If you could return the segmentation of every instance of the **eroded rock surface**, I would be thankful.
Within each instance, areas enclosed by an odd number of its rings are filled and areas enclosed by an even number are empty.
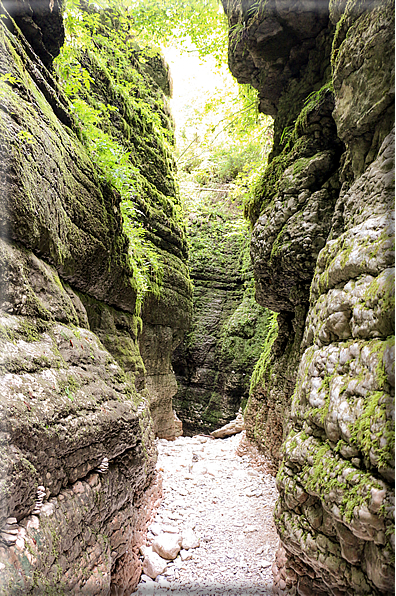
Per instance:
[[[217,185],[212,182],[209,189],[192,185],[188,189],[195,198],[189,219],[187,231],[191,246],[190,257],[191,277],[194,284],[192,325],[190,329],[176,350],[172,361],[178,383],[178,391],[174,399],[175,408],[183,423],[185,432],[209,432],[232,420],[242,404],[246,403],[248,397],[251,372],[258,358],[268,330],[268,311],[255,302],[253,283],[248,251],[248,231],[239,211],[228,196],[229,188],[224,184]]]
[[[280,494],[274,514],[283,549],[277,559],[276,575],[279,593],[307,595],[392,594],[394,589],[394,295],[392,194],[394,181],[393,88],[394,7],[392,3],[315,2],[315,17],[305,2],[285,3],[275,1],[248,8],[243,2],[224,2],[230,21],[230,67],[241,82],[249,82],[258,88],[263,112],[275,114],[275,143],[270,164],[254,190],[246,211],[253,225],[252,254],[258,303],[278,312],[277,329],[272,332],[253,376],[252,390],[245,416],[248,436],[280,464],[277,480]],[[287,44],[275,44],[289,31]]]
[[[63,42],[63,23],[58,3],[15,3],[11,16],[2,6],[0,95],[2,126],[1,158],[0,319],[0,450],[1,454],[0,491],[0,594],[67,593],[79,595],[130,594],[142,573],[138,553],[146,531],[147,522],[163,491],[156,473],[155,434],[174,438],[176,431],[171,401],[175,388],[170,365],[171,353],[188,323],[191,309],[191,290],[185,265],[186,247],[182,228],[173,216],[173,202],[177,203],[172,163],[159,138],[139,138],[142,120],[123,122],[130,129],[123,142],[134,148],[134,165],[138,168],[140,159],[147,192],[140,199],[151,239],[162,263],[163,281],[161,296],[143,304],[142,318],[137,316],[137,286],[129,255],[129,240],[124,231],[119,194],[108,184],[81,142],[81,132],[68,102],[52,75],[51,64]],[[120,97],[100,95],[112,86],[102,72],[96,73],[101,85],[92,89],[92,96],[119,107]],[[153,98],[161,105],[164,122],[170,122],[160,86],[152,79]],[[149,381],[154,376],[166,375],[160,412],[154,407],[160,390]],[[142,158],[150,141],[158,148],[149,170]],[[114,118],[114,135],[120,135],[121,121]],[[161,342],[161,361],[153,347]]]

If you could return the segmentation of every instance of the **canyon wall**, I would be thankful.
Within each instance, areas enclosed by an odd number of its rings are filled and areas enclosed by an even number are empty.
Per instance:
[[[249,394],[250,376],[268,332],[269,312],[254,301],[253,279],[248,250],[249,232],[238,208],[228,196],[228,188],[220,185],[216,193],[208,189],[192,190],[200,196],[190,214],[187,229],[190,245],[189,268],[194,287],[193,302],[193,313],[191,327],[176,350],[173,359],[173,365],[178,384],[178,391],[174,398],[174,406],[183,424],[184,432],[210,432],[235,418],[240,407],[245,405]],[[212,181],[210,189],[216,186]]]
[[[171,353],[189,323],[191,308],[191,288],[185,263],[187,254],[183,227],[175,216],[178,204],[173,175],[173,161],[162,140],[141,111],[133,113],[120,96],[114,93],[107,69],[85,64],[92,74],[91,97],[114,107],[112,134],[119,137],[129,151],[144,191],[136,197],[149,237],[161,263],[162,278],[157,294],[145,296],[139,317],[138,285],[130,257],[130,242],[124,230],[119,194],[91,158],[82,140],[84,131],[54,76],[52,64],[65,38],[59,4],[15,2],[2,6],[0,71],[1,135],[0,307],[1,377],[0,414],[1,467],[0,482],[0,594],[130,594],[139,579],[141,568],[138,553],[152,509],[162,494],[156,471],[155,435],[173,437],[176,433],[171,403],[176,386],[171,367]],[[163,122],[170,122],[162,87],[169,93],[169,78],[161,59],[141,74],[153,90],[147,106],[161,106]]]
[[[239,82],[252,84],[258,91],[261,111],[275,116],[274,148],[265,172],[251,193],[245,209],[253,228],[251,248],[258,303],[278,313],[278,331],[271,333],[255,373],[245,417],[247,433],[279,466],[277,481],[280,494],[274,516],[283,549],[278,554],[275,576],[278,593],[323,596],[394,594],[394,336],[393,203],[394,181],[394,2],[323,1],[315,3],[270,1],[254,4],[230,0],[223,3],[230,23],[229,66]]]

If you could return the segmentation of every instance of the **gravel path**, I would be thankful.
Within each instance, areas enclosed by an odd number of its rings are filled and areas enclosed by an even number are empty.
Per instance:
[[[192,529],[199,543],[198,547],[182,550],[175,560],[168,562],[166,569],[154,581],[144,574],[134,594],[172,594],[204,596],[214,595],[218,596],[271,595],[272,577],[271,568],[278,542],[272,518],[272,512],[276,497],[275,479],[270,475],[252,466],[249,455],[239,456],[235,453],[244,434],[240,434],[224,439],[212,439],[201,436],[181,437],[174,441],[158,440],[159,459],[157,465],[163,475],[164,499],[149,530],[147,540],[148,545],[159,535],[185,532]]]

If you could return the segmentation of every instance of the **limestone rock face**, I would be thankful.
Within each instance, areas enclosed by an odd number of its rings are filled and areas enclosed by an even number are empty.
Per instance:
[[[216,197],[211,199],[214,206],[208,210],[196,208],[191,215],[188,228],[191,246],[190,257],[191,275],[194,285],[194,304],[191,328],[175,352],[173,358],[173,365],[178,383],[178,391],[174,399],[175,408],[183,423],[184,433],[212,431],[233,419],[241,405],[246,403],[249,390],[249,374],[258,358],[267,332],[267,311],[255,302],[251,271],[242,265],[248,259],[247,230],[235,234],[241,224],[240,215],[227,198],[227,189],[219,188]],[[205,192],[210,203],[210,192]]]
[[[161,325],[150,325],[146,324],[140,337],[140,352],[145,363],[146,373],[146,386],[150,394],[150,406],[154,422],[155,433],[158,437],[171,439],[180,434],[177,430],[177,426],[173,412],[172,397],[177,393],[177,385],[171,362],[173,351],[180,342],[182,333],[169,326]]]
[[[61,2],[56,1],[43,1],[33,0],[29,2],[22,0],[6,3],[6,7],[13,19],[15,24],[19,27],[24,36],[46,67],[51,67],[53,59],[57,56],[64,41],[64,33],[63,20],[61,12]],[[15,26],[10,23],[12,31]]]
[[[0,304],[0,568],[0,591],[2,595],[54,592],[80,595],[131,594],[142,572],[138,554],[152,510],[161,496],[161,484],[156,475],[155,431],[160,435],[160,419],[167,428],[167,437],[176,434],[171,400],[175,385],[170,368],[170,354],[190,320],[191,292],[185,265],[186,247],[182,229],[172,214],[170,196],[176,200],[172,166],[165,151],[158,150],[145,181],[157,200],[140,197],[149,227],[160,223],[151,234],[163,263],[163,290],[159,299],[143,305],[142,319],[136,315],[137,291],[117,192],[106,182],[79,139],[80,132],[67,100],[51,74],[51,63],[63,42],[63,25],[58,3],[15,2],[12,15],[2,6],[0,67],[1,137]],[[167,371],[164,412],[151,409],[158,388],[151,389],[150,379]],[[127,141],[135,146],[137,166],[146,148],[131,135]],[[153,80],[153,93],[158,95],[158,84]],[[162,342],[162,352],[151,349]],[[113,120],[118,135],[119,120]],[[161,193],[168,193],[168,204]]]
[[[253,192],[246,211],[254,226],[251,249],[259,303],[279,313],[275,330],[270,334],[252,381],[252,390],[245,416],[246,433],[280,464],[277,480],[280,495],[274,515],[283,550],[277,561],[278,593],[308,595],[368,595],[393,594],[394,584],[394,279],[392,243],[394,229],[392,209],[394,177],[393,95],[394,4],[346,2],[315,3],[316,21],[307,8],[309,3],[267,2],[248,12],[243,2],[224,3],[230,19],[230,66],[241,82],[250,82],[259,89],[262,110],[275,115],[275,144],[270,163]],[[289,45],[270,45],[270,39],[281,39],[286,27],[290,34]],[[307,39],[307,23],[311,23],[312,38]]]
[[[309,297],[309,288],[319,252],[323,247],[330,230],[331,219],[339,189],[338,177],[334,175],[338,167],[342,146],[337,138],[335,124],[332,118],[334,103],[331,92],[324,93],[318,105],[301,119],[291,151],[285,152],[275,159],[269,167],[273,170],[278,166],[277,192],[271,201],[261,206],[260,215],[255,225],[252,239],[251,252],[256,281],[256,297],[259,303],[277,312],[293,312],[297,306],[305,305]]]
[[[392,249],[393,225],[390,214],[393,186],[389,175],[394,152],[394,135],[388,135],[377,159],[352,186],[344,198],[350,209],[343,234],[327,243],[319,257],[311,290],[311,303],[302,344],[303,353],[297,377],[289,424],[290,430],[284,445],[284,461],[277,478],[281,496],[274,516],[290,560],[288,564],[292,569],[302,559],[315,571],[316,581],[305,580],[313,593],[336,593],[336,589],[358,594],[392,593],[393,587],[392,540],[394,463],[393,449],[394,389],[394,341],[390,335],[393,327],[393,292]],[[326,575],[321,582],[317,580],[323,566],[320,556],[323,548],[331,551],[334,562],[326,562]],[[377,203],[377,187],[381,188],[382,206]],[[298,518],[297,528],[305,528],[306,535],[299,535],[295,524]]]
[[[111,123],[115,134],[126,151],[130,152],[132,162],[139,170],[143,177],[141,192],[136,194],[135,201],[141,226],[145,228],[145,236],[155,247],[161,267],[160,292],[146,296],[141,309],[143,324],[141,334],[134,328],[134,323],[128,313],[133,313],[134,303],[120,305],[118,293],[114,300],[106,300],[112,305],[120,306],[126,313],[121,316],[105,311],[91,300],[84,300],[90,319],[90,324],[107,348],[127,371],[134,375],[141,390],[144,386],[149,399],[154,431],[157,436],[170,439],[180,432],[174,422],[172,399],[177,387],[171,364],[172,353],[181,340],[190,323],[192,306],[191,287],[186,263],[187,257],[187,245],[183,226],[175,215],[175,206],[178,202],[174,177],[174,163],[173,156],[153,130],[148,134],[150,126],[132,112],[129,106],[124,105],[119,96],[110,92],[112,83],[107,72],[94,61],[82,55],[81,62],[95,81],[92,86],[96,99],[114,108]],[[153,98],[160,100],[161,116],[168,133],[172,134],[172,124],[166,98],[163,92],[170,93],[169,69],[161,56],[154,54],[149,60],[143,73],[152,89]],[[127,278],[127,284],[131,289],[131,279]]]
[[[276,116],[280,98],[285,87],[291,78],[297,78],[306,67],[310,53],[327,28],[329,19],[327,7],[327,2],[312,3],[301,0],[292,3],[276,0],[272,0],[257,8],[249,2],[241,2],[233,0],[224,0],[223,4],[229,18],[230,32],[229,46],[233,50],[229,52],[229,63],[231,70],[241,83],[249,83],[259,90],[260,108],[266,114]]]

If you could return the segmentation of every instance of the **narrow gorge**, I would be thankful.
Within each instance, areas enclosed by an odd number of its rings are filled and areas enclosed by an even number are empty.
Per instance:
[[[157,49],[143,51],[133,36],[155,12],[149,1],[138,18],[130,5],[127,19],[115,2],[62,4],[59,0],[12,0],[0,3],[1,206],[0,227],[0,495],[0,595],[51,594],[131,596],[140,582],[148,527],[156,516],[165,523],[164,504],[176,488],[188,500],[188,487],[198,448],[217,459],[217,468],[205,478],[222,483],[213,498],[202,476],[190,496],[199,512],[213,512],[205,500],[230,508],[223,486],[251,470],[250,493],[234,513],[242,520],[244,503],[262,486],[275,495],[272,476],[263,481],[244,458],[242,467],[232,461],[237,437],[220,447],[206,435],[243,412],[247,449],[258,454],[276,479],[277,497],[273,517],[280,544],[261,545],[270,501],[258,501],[249,549],[273,558],[263,570],[254,568],[257,593],[308,596],[377,596],[394,594],[394,4],[393,0],[221,0],[228,25],[228,65],[237,82],[257,90],[259,112],[274,119],[272,147],[244,192],[243,214],[228,185],[210,180],[186,190],[198,197],[189,213],[181,197],[177,174],[174,120],[169,105],[173,85],[169,67]],[[186,504],[174,518],[186,525]],[[199,595],[222,594],[205,584]],[[254,594],[254,584],[241,588],[239,594]],[[232,584],[232,565],[223,554],[229,579]],[[163,18],[171,23],[173,4]],[[172,584],[154,587],[172,593]],[[213,534],[220,517],[211,521]]]

